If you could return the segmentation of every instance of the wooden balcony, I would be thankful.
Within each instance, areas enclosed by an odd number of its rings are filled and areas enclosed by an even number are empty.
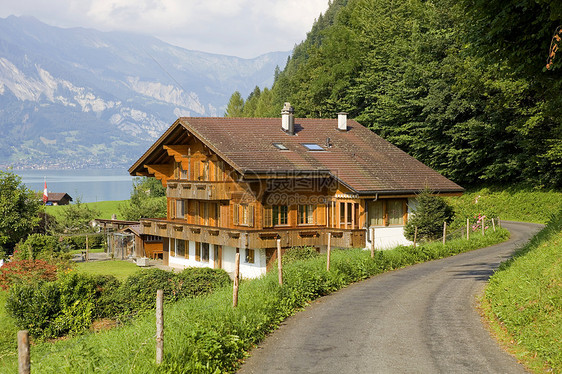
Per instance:
[[[322,247],[327,245],[328,233],[331,233],[331,248],[340,248],[365,247],[365,229],[338,229],[322,227],[315,227],[259,230],[251,229],[235,229],[187,224],[181,220],[141,219],[142,234],[153,235],[164,237],[194,241],[240,248],[250,248],[254,249],[265,248],[277,248],[277,239],[281,239],[281,247],[305,246]]]
[[[179,181],[174,181],[170,180],[167,184],[167,196],[171,198],[186,199],[211,200],[230,200],[231,190],[234,186],[229,182],[217,182]]]

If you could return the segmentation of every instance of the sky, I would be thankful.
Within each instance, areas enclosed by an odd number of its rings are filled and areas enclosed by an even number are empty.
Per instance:
[[[328,0],[1,0],[0,5],[0,17],[4,18],[10,15],[23,16],[32,16],[49,25],[60,27],[80,27],[91,28],[103,31],[125,31],[150,35],[172,44],[188,49],[247,58],[253,58],[265,53],[276,51],[289,51],[297,44],[306,38],[306,34],[311,28],[315,19],[328,8]]]

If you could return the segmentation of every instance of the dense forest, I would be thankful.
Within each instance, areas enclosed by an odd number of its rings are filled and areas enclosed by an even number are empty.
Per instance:
[[[319,17],[303,42],[297,45],[283,70],[276,69],[273,87],[256,88],[245,100],[237,91],[231,97],[225,116],[278,117],[284,101],[292,102],[297,117],[320,117],[335,118],[337,112],[343,111],[410,154],[465,187],[484,184],[497,185],[509,183],[524,184],[539,188],[562,188],[562,51],[556,56],[562,32],[562,8],[555,0],[332,0],[326,12]]]

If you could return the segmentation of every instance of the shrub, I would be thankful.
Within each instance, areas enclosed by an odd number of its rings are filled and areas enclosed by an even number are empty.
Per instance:
[[[452,207],[441,197],[426,191],[417,196],[417,207],[412,216],[408,221],[404,229],[405,237],[410,240],[414,240],[415,230],[417,226],[417,236],[418,240],[430,240],[438,238],[442,235],[443,225],[444,222],[451,223],[454,217],[454,212]]]
[[[63,237],[64,246],[70,250],[77,250],[86,248],[86,235],[81,235],[79,236],[71,236]],[[96,234],[88,234],[88,244],[90,248],[98,248],[103,246],[104,241],[104,237],[102,233]]]
[[[313,247],[308,247],[292,247],[286,250],[282,257],[283,263],[290,263],[295,261],[311,259],[320,256],[317,250]]]
[[[19,260],[6,263],[0,268],[0,289],[4,290],[8,289],[13,285],[19,283],[30,284],[42,281],[51,281],[56,279],[57,273],[57,267],[43,260]]]
[[[50,338],[79,333],[89,327],[95,318],[113,316],[116,312],[114,292],[120,284],[115,277],[100,275],[94,276],[71,271],[61,274],[58,280],[51,282],[42,281],[31,283],[16,283],[9,292],[5,310],[16,320],[16,324],[21,328],[28,329],[31,335],[38,338]]]
[[[125,314],[132,314],[141,311],[151,309],[155,307],[155,297],[157,290],[162,289],[167,300],[173,296],[176,292],[175,277],[174,273],[159,269],[148,269],[129,276],[120,286],[117,297],[120,304],[121,312]]]
[[[197,268],[193,267],[184,269],[183,271],[176,275],[176,293],[175,298],[178,299],[186,297],[192,297],[207,294],[218,288],[228,285],[231,281],[229,275],[223,269],[201,268]]]
[[[63,247],[57,238],[52,236],[39,234],[30,234],[24,242],[20,242],[16,247],[16,252],[14,252],[14,258],[22,260],[47,259],[60,258],[64,258],[64,251]]]

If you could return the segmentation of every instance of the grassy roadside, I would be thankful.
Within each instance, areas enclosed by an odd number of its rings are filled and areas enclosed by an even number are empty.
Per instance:
[[[529,368],[535,372],[548,372],[562,373],[562,219],[562,209],[549,223],[546,228],[539,233],[510,260],[503,264],[490,280],[481,304],[491,330],[506,347],[513,354]]]
[[[416,247],[401,247],[394,250],[377,251],[375,259],[371,259],[369,251],[359,250],[337,250],[332,253],[331,272],[326,272],[326,256],[320,256],[307,260],[287,264],[284,269],[284,286],[279,288],[275,270],[260,279],[241,282],[239,308],[232,309],[232,290],[228,288],[218,291],[207,297],[185,300],[165,306],[165,355],[163,367],[156,367],[154,363],[154,317],[151,312],[133,321],[130,325],[94,334],[87,334],[52,343],[41,343],[32,348],[33,373],[47,373],[56,372],[79,373],[95,372],[120,373],[192,372],[199,373],[233,372],[248,350],[278,326],[281,321],[315,298],[328,294],[349,284],[389,270],[486,246],[505,240],[508,235],[504,229],[494,233],[490,231],[489,236],[475,236],[469,241],[461,239],[448,242],[445,247],[440,243]],[[7,357],[0,365],[0,371],[12,372],[18,363]]]
[[[469,191],[459,197],[449,197],[445,199],[454,207],[458,217],[472,217],[480,213],[486,214],[489,217],[499,217],[503,220],[519,221],[545,224],[550,220],[551,216],[562,209],[562,192],[556,191],[539,191],[517,187],[512,187],[505,189],[483,188]]]

